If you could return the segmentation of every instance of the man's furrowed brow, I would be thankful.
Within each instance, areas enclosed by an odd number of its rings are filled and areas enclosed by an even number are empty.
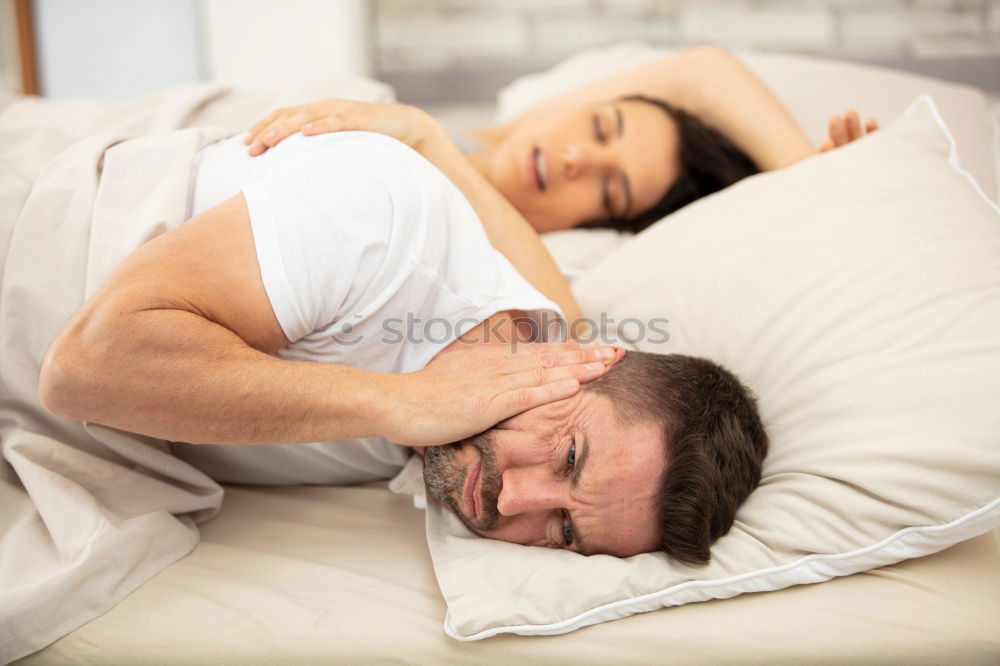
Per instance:
[[[575,489],[578,485],[582,477],[590,449],[589,440],[586,434],[581,430],[576,434],[577,449],[577,460],[575,464],[571,480],[571,488]],[[590,550],[587,546],[583,535],[577,528],[575,520],[573,533],[576,546],[576,551],[584,555],[590,554]]]
[[[589,450],[589,442],[586,434],[581,431],[575,437],[577,448],[576,454],[577,458],[575,462],[570,486],[574,489],[578,486],[580,478],[581,478],[587,461]]]

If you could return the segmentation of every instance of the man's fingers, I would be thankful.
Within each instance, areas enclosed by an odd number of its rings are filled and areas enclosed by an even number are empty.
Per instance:
[[[498,422],[532,408],[571,397],[580,390],[580,383],[574,379],[565,379],[555,382],[535,387],[526,387],[504,393],[499,396],[494,403],[499,411],[495,416]]]
[[[528,367],[533,363],[537,362],[536,355],[552,354],[564,351],[578,350],[590,347],[594,347],[594,345],[587,345],[574,341],[567,342],[529,342],[519,343],[510,346],[512,354],[511,357],[519,362],[518,369]]]
[[[599,344],[595,342],[583,342],[575,340],[570,340],[563,342],[540,342],[518,343],[516,349],[518,355],[526,356],[533,354],[547,352],[560,352],[569,351],[592,350],[604,348],[615,349],[612,346]]]
[[[866,132],[870,133],[876,131],[879,127],[877,120],[873,119],[869,119],[866,123],[865,128]]]
[[[597,362],[606,365],[612,362],[616,355],[616,347],[604,346],[603,347],[589,348],[559,352],[556,355],[556,366],[568,366],[593,362]]]
[[[819,148],[819,152],[825,152],[833,149],[835,146],[832,140],[828,138],[821,144]]]
[[[531,388],[555,383],[564,380],[572,379],[581,383],[585,383],[601,376],[606,372],[609,364],[599,361],[589,363],[563,366],[550,368],[542,368],[538,367],[513,374],[508,377],[507,390],[511,391],[523,388]]]
[[[534,368],[550,368],[594,362],[609,363],[614,357],[616,352],[614,347],[608,346],[589,347],[577,346],[576,348],[564,346],[577,343],[559,343],[559,345],[541,345],[528,354],[519,354],[514,357],[515,363],[512,364],[512,370],[519,371]]]

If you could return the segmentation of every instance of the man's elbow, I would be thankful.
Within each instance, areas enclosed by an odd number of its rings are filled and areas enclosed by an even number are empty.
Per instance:
[[[50,346],[42,361],[39,376],[39,396],[42,406],[51,413],[62,418],[83,421],[98,420],[100,416],[96,411],[104,401],[102,395],[115,364],[102,360],[101,345],[89,343],[87,339],[94,332],[91,317],[78,316],[67,325]]]
[[[42,406],[51,413],[58,417],[75,420],[87,420],[83,412],[83,398],[84,392],[81,385],[81,376],[83,369],[71,350],[67,349],[67,345],[57,340],[48,350],[42,362],[39,377],[39,396]]]

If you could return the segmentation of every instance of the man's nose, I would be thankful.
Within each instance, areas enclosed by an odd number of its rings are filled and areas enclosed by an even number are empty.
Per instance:
[[[544,466],[535,466],[526,468],[513,468],[505,470],[502,474],[502,488],[497,501],[497,507],[500,514],[507,516],[512,516],[529,512],[559,508],[562,504],[562,485],[552,471]]]

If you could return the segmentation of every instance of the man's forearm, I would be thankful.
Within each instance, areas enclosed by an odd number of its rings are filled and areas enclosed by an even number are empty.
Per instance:
[[[114,336],[88,336],[84,331],[75,342],[55,345],[46,357],[42,373],[41,395],[49,397],[47,407],[67,418],[89,421],[172,441],[229,444],[290,443],[346,439],[378,435],[385,395],[391,391],[392,376],[328,363],[283,360],[254,349],[233,332],[192,312],[174,309],[154,309],[117,316]]]

